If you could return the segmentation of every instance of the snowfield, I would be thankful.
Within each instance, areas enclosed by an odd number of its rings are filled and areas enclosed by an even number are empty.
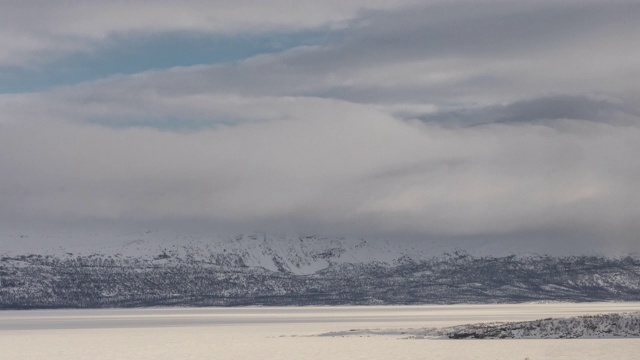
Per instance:
[[[138,360],[217,359],[251,360],[256,359],[288,359],[322,360],[362,359],[525,360],[555,360],[560,359],[599,360],[604,359],[637,360],[640,343],[639,338],[620,338],[471,340],[465,339],[446,341],[411,340],[412,334],[386,333],[374,335],[364,333],[348,336],[318,336],[314,334],[353,329],[397,329],[448,328],[470,323],[519,322],[551,317],[574,317],[587,314],[593,315],[616,312],[636,312],[640,310],[640,303],[593,303],[571,304],[548,303],[542,304],[490,305],[291,307],[108,309],[92,310],[41,310],[0,312],[0,338],[1,358],[15,360],[95,360],[134,359]]]

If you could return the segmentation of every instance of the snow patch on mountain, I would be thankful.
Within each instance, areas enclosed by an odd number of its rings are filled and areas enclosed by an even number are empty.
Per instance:
[[[405,242],[393,242],[386,240],[367,240],[358,238],[311,236],[297,236],[257,234],[244,234],[229,236],[206,234],[175,234],[167,232],[148,231],[111,235],[91,233],[80,234],[76,233],[49,235],[7,234],[1,237],[0,255],[9,256],[31,254],[48,255],[58,257],[88,256],[93,255],[153,259],[157,262],[170,262],[176,260],[186,260],[211,263],[221,265],[240,265],[250,267],[260,267],[273,271],[283,271],[301,275],[311,274],[335,264],[354,263],[379,263],[392,265],[402,261],[420,260],[430,258],[455,249],[440,244]]]
[[[354,264],[373,263],[396,265],[406,262],[417,262],[461,250],[474,256],[506,256],[514,254],[520,256],[545,253],[544,246],[539,244],[500,240],[435,241],[431,240],[394,240],[374,238],[336,237],[313,235],[279,235],[259,233],[232,235],[224,235],[211,233],[195,234],[183,234],[167,231],[147,231],[120,233],[71,231],[67,233],[5,232],[0,231],[0,255],[9,256],[34,254],[55,256],[59,258],[96,255],[123,258],[153,259],[157,264],[186,260],[222,265],[258,267],[273,271],[288,272],[300,275],[312,274],[336,264]],[[574,248],[572,254],[580,254],[581,248]]]

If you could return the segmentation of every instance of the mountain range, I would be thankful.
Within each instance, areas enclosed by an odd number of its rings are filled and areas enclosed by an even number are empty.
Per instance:
[[[286,305],[499,303],[535,301],[640,301],[640,256],[627,254],[611,256],[594,253],[561,253],[550,255],[521,248],[515,249],[498,242],[447,242],[401,241],[308,235],[273,235],[260,233],[239,235],[182,234],[147,231],[122,234],[73,234],[37,235],[26,233],[3,234],[0,250],[0,309],[129,307],[152,306],[211,306]]]

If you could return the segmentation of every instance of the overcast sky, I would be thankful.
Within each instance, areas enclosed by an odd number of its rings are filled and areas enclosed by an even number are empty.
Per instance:
[[[562,242],[583,239],[613,246],[640,245],[640,1],[550,1],[307,0],[287,1],[226,0],[146,1],[4,0],[0,17],[0,224],[4,227],[87,228],[102,226],[141,228],[161,226],[192,230],[270,231],[392,237],[552,239]]]

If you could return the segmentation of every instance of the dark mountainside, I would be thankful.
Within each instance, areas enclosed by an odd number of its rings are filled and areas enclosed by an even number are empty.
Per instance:
[[[535,301],[640,301],[640,259],[635,257],[611,258],[592,256],[526,256],[478,257],[460,251],[418,261],[405,255],[389,263],[374,261],[359,263],[333,262],[341,253],[324,252],[313,255],[328,261],[329,266],[309,274],[297,274],[280,265],[275,271],[258,266],[248,266],[239,254],[224,252],[204,260],[191,257],[176,257],[164,251],[152,257],[113,256],[101,254],[83,255],[8,255],[0,258],[0,309],[80,308],[169,306],[328,305],[494,303],[509,303]],[[272,261],[277,265],[285,262],[276,254]]]

